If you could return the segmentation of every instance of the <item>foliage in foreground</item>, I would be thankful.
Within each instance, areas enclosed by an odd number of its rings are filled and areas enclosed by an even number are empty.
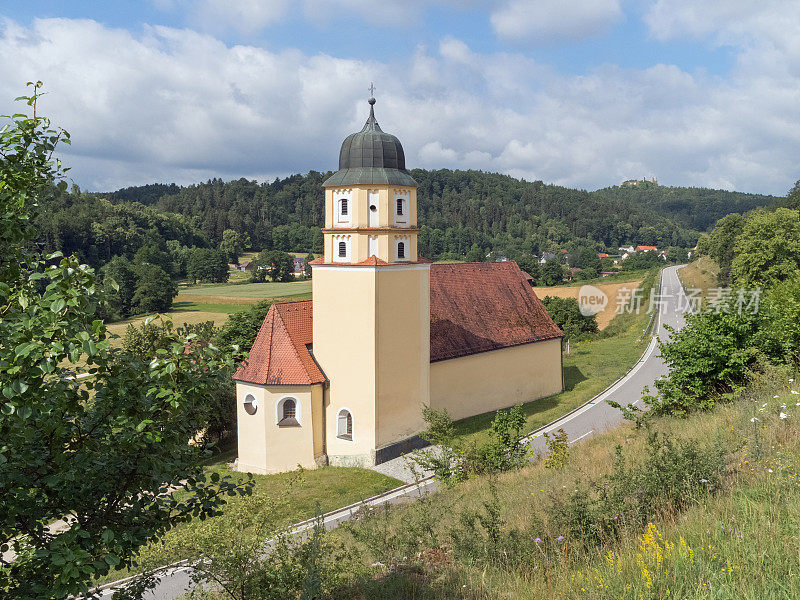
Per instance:
[[[707,410],[719,402],[732,400],[746,385],[753,371],[761,371],[769,364],[779,365],[786,364],[797,366],[800,353],[800,277],[796,277],[775,285],[764,293],[759,306],[750,306],[736,293],[699,312],[686,315],[686,324],[680,331],[671,331],[670,341],[660,342],[661,354],[670,368],[670,377],[655,382],[658,394],[644,397],[653,415],[664,414],[682,415],[697,410]]]
[[[218,376],[230,375],[234,358],[209,344],[191,346],[191,340],[173,333],[164,348],[145,360],[110,347],[104,323],[94,317],[104,299],[92,269],[71,257],[39,256],[32,241],[35,229],[31,224],[38,196],[63,174],[51,158],[57,144],[66,134],[50,128],[49,121],[36,115],[39,82],[28,101],[34,116],[14,115],[0,133],[0,376],[0,551],[15,553],[0,559],[0,596],[14,598],[63,598],[85,592],[94,576],[106,574],[111,567],[128,565],[139,547],[178,523],[215,514],[227,495],[247,492],[249,485],[204,475],[199,464],[209,449],[201,440],[190,442],[208,421],[206,395]]]

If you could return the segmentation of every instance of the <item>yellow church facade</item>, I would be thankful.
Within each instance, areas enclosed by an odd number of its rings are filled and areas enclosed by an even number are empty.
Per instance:
[[[406,169],[403,149],[397,138],[381,130],[374,116],[374,100],[370,98],[370,115],[363,129],[345,139],[340,153],[339,170],[323,184],[325,192],[324,256],[312,262],[312,300],[272,305],[247,359],[236,372],[238,449],[238,469],[246,472],[271,473],[323,465],[366,466],[377,464],[424,445],[418,435],[424,428],[422,406],[446,409],[455,420],[552,395],[562,391],[561,330],[553,323],[516,263],[432,264],[417,254],[417,184]]]

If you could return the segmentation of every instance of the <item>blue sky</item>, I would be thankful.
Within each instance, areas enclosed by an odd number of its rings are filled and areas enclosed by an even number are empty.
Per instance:
[[[189,183],[214,177],[266,179],[301,171],[334,169],[340,140],[366,118],[366,87],[375,80],[378,118],[384,128],[401,137],[411,167],[483,169],[590,190],[655,174],[662,184],[705,186],[782,195],[800,175],[800,47],[791,34],[800,26],[800,6],[786,1],[694,0],[383,0],[158,0],[103,2],[28,1],[0,3],[0,108],[6,114],[27,80],[42,79],[50,93],[42,108],[71,132],[74,142],[63,154],[77,184],[99,190],[158,181]]]

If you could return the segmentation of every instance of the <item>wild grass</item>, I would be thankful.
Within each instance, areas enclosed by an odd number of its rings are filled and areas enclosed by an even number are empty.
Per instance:
[[[688,264],[677,271],[682,284],[687,289],[700,289],[700,297],[705,299],[708,295],[710,289],[718,286],[717,276],[719,272],[719,267],[709,256],[703,256],[698,259]]]
[[[357,577],[337,598],[516,599],[584,598],[601,599],[800,598],[800,406],[800,391],[787,372],[772,369],[735,402],[683,419],[664,418],[652,423],[647,431],[628,425],[572,447],[564,469],[548,469],[543,462],[493,478],[481,477],[441,491],[416,504],[375,512],[329,535],[339,544],[358,551],[371,575]]]

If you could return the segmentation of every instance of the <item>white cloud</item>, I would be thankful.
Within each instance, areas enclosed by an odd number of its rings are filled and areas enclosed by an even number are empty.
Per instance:
[[[508,0],[505,4],[495,9],[491,16],[491,22],[496,33],[502,38],[536,44],[550,41],[583,39],[599,35],[624,17],[618,0]]]
[[[304,12],[307,17],[318,24],[322,24],[344,14],[356,16],[371,24],[384,25],[399,25],[406,26],[417,21],[426,7],[431,3],[424,0],[382,0],[378,2],[371,0],[304,0]]]
[[[743,63],[727,79],[686,72],[672,65],[655,65],[647,69],[624,69],[609,64],[580,76],[565,76],[520,54],[481,54],[456,38],[444,38],[434,50],[420,45],[412,56],[387,64],[291,51],[272,52],[251,46],[227,46],[210,35],[162,27],[147,27],[137,34],[87,21],[55,19],[34,21],[29,28],[7,21],[0,35],[0,101],[0,114],[13,111],[10,99],[25,92],[25,81],[42,78],[49,94],[42,99],[42,110],[72,133],[73,146],[63,151],[77,184],[94,190],[160,181],[194,182],[212,177],[265,179],[292,173],[335,168],[341,139],[362,126],[367,114],[366,85],[373,79],[379,88],[376,113],[383,129],[401,137],[410,167],[480,169],[592,189],[635,177],[657,175],[663,184],[713,186],[783,194],[800,173],[800,73],[793,74],[784,66],[799,58],[787,49],[779,69],[761,69],[756,75]]]
[[[790,26],[797,18],[800,13],[800,6],[796,3],[783,0],[760,0],[756,2],[749,0],[704,0],[700,3],[693,0],[656,0],[646,12],[645,21],[656,38],[662,40],[684,37],[704,38],[713,36],[717,43],[736,45],[742,45],[765,37],[781,37],[794,34],[796,30]]]
[[[224,27],[230,27],[248,34],[256,33],[265,27],[283,19],[290,5],[290,0],[198,0],[196,8],[195,19],[204,26],[206,30],[217,31]]]
[[[358,18],[371,25],[406,27],[419,22],[426,10],[440,3],[456,7],[469,5],[473,0],[385,0],[378,2],[372,0],[277,0],[149,0],[157,10],[183,13],[190,24],[208,32],[216,33],[232,29],[248,35],[256,34],[269,26],[282,22],[295,10],[317,26],[325,27],[332,21],[342,17]]]

